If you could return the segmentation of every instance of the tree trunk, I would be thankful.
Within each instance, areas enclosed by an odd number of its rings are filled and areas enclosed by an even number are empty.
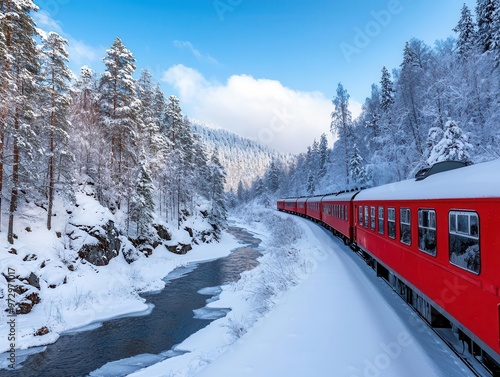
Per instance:
[[[54,138],[54,133],[55,115],[53,111],[51,115],[50,134],[50,139],[49,172],[49,186],[48,199],[47,222],[47,229],[51,231],[51,224],[53,203],[54,193]]]
[[[19,131],[19,113],[17,109],[16,112],[14,123],[13,153],[12,185],[10,203],[9,213],[8,236],[8,242],[13,245],[14,241],[14,234],[13,230],[14,222],[14,216],[17,206],[18,191],[19,175],[19,154],[18,137],[17,135]]]

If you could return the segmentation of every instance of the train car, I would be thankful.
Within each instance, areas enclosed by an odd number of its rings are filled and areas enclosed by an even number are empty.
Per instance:
[[[306,205],[306,216],[316,222],[321,222],[322,218],[321,213],[322,215],[321,206],[321,201],[323,197],[323,195],[319,196],[316,196],[307,198]]]
[[[323,223],[337,235],[341,237],[345,242],[349,242],[353,237],[353,226],[352,199],[357,195],[359,191],[352,191],[350,192],[346,192],[327,195],[322,198],[322,219]]]
[[[284,199],[284,211],[287,212],[294,214],[298,213],[297,212],[297,199],[295,198],[286,198],[288,199]]]
[[[378,274],[386,278],[401,295],[434,327],[452,328],[450,342],[467,344],[468,351],[484,364],[494,376],[500,376],[500,233],[497,228],[500,223],[500,160],[432,174],[414,179],[381,186],[361,191],[353,198],[354,224],[353,240],[357,246],[375,260]],[[324,202],[330,203],[334,198],[325,197]]]
[[[297,212],[300,216],[305,217],[306,215],[306,205],[307,197],[302,197],[297,199]]]
[[[277,202],[277,210],[280,211],[285,211],[285,199],[278,199]]]

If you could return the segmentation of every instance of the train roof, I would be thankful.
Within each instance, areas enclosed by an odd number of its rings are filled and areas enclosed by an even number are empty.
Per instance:
[[[414,179],[407,180],[384,185],[368,189],[361,191],[354,200],[407,200],[473,198],[500,198],[500,159],[492,161],[464,167],[432,175],[418,181]]]
[[[330,194],[323,197],[322,202],[331,201],[350,201],[359,191],[360,190],[357,190],[353,191],[343,192],[332,194]]]

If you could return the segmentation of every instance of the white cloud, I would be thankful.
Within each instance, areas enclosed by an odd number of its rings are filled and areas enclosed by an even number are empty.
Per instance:
[[[50,32],[55,32],[62,35],[62,28],[59,22],[51,18],[50,14],[48,12],[41,10],[33,13],[33,17],[37,26],[42,30],[42,34]]]
[[[191,54],[195,56],[197,60],[203,62],[207,62],[214,65],[220,66],[220,63],[214,58],[209,54],[206,54],[202,53],[194,47],[192,43],[188,41],[182,41],[174,40],[173,42],[174,46],[180,49],[187,49]]]
[[[209,81],[199,72],[194,69],[181,65],[177,65],[170,68],[164,73],[163,80],[173,86],[178,92],[182,105],[188,109],[189,116],[211,124],[215,124],[243,136],[251,138],[280,151],[295,153],[305,152],[308,146],[323,133],[330,134],[330,115],[333,109],[332,101],[319,92],[301,92],[283,86],[279,81],[266,79],[257,79],[248,75],[232,75],[225,84]],[[353,115],[357,115],[354,107]]]

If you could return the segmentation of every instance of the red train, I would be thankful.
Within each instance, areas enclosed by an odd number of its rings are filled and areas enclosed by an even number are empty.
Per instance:
[[[500,376],[500,233],[498,229],[500,222],[500,160],[469,166],[463,166],[455,162],[436,163],[432,168],[418,173],[416,179],[409,180],[363,190],[311,197],[279,199],[278,210],[307,217],[322,224],[362,254],[375,270],[451,344],[462,350],[462,345],[468,349],[474,363],[481,362],[480,369],[485,368],[492,376]]]

